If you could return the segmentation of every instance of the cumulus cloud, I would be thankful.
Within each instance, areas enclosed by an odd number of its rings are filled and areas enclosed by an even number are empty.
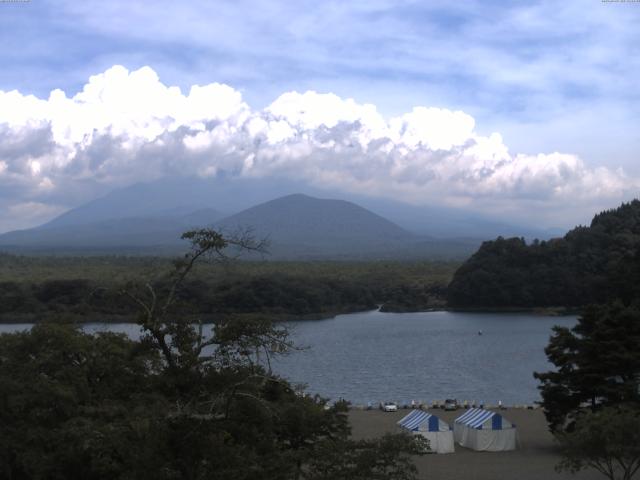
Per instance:
[[[34,219],[63,208],[63,193],[75,184],[93,182],[106,188],[172,175],[212,176],[220,174],[257,177],[282,176],[343,190],[397,198],[416,204],[443,204],[523,213],[534,205],[560,209],[569,202],[598,205],[624,199],[640,186],[638,179],[627,176],[622,170],[591,168],[575,155],[554,152],[531,155],[510,153],[499,133],[483,136],[476,132],[474,118],[461,111],[419,106],[402,115],[386,119],[375,106],[312,91],[284,93],[263,110],[252,110],[243,100],[240,92],[229,86],[215,83],[193,87],[187,92],[163,84],[149,66],[133,71],[116,66],[90,78],[83,90],[70,98],[61,90],[53,90],[46,100],[14,91],[0,93],[0,191],[12,193],[0,199],[6,208],[2,227],[5,231],[12,213]],[[29,209],[39,212],[31,216],[25,214]]]
[[[52,216],[56,216],[64,212],[66,209],[60,206],[46,204],[38,202],[19,202],[7,201],[4,199],[0,199],[0,225],[7,231],[29,228],[49,220]]]

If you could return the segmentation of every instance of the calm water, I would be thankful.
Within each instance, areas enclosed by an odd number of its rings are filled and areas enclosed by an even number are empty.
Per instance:
[[[506,404],[530,403],[538,399],[537,383],[532,376],[532,371],[544,371],[550,368],[543,350],[548,342],[552,325],[573,326],[576,321],[576,317],[549,317],[526,314],[492,314],[437,312],[394,314],[373,311],[339,316],[329,320],[286,322],[297,345],[309,347],[279,360],[274,365],[274,369],[294,382],[306,382],[309,391],[335,399],[341,397],[359,403],[393,400],[401,402],[416,400],[430,401],[449,397],[495,403],[499,400]],[[139,335],[139,327],[128,324],[86,324],[85,329],[92,332],[102,330],[124,332],[134,339]],[[17,325],[0,325],[0,332],[30,328],[27,324]]]
[[[539,399],[536,382],[532,375],[532,371],[544,371],[551,368],[544,353],[553,325],[574,326],[576,317],[549,317],[526,314],[493,314],[434,312],[396,314],[377,312],[367,312],[340,316],[333,319],[314,322],[289,322],[297,343],[311,347],[278,362],[277,369],[293,381],[305,381],[313,391],[335,399],[341,397],[358,403],[375,402],[382,400],[409,401],[413,399],[428,401],[450,397],[494,403],[501,399],[505,404],[529,403]]]

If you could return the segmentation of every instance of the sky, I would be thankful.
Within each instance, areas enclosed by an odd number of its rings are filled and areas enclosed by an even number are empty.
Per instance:
[[[283,177],[338,191],[392,198],[416,205],[457,207],[507,220],[533,222],[542,227],[566,227],[585,222],[597,211],[637,197],[640,190],[640,2],[588,0],[540,1],[305,1],[101,1],[35,0],[0,4],[0,232],[37,225],[65,211],[119,187],[174,175]]]

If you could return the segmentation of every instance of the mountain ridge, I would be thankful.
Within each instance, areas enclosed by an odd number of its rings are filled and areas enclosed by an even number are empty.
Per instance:
[[[418,207],[383,198],[341,194],[287,179],[226,178],[222,176],[208,179],[186,177],[166,178],[121,188],[64,213],[48,222],[32,229],[10,232],[0,235],[0,247],[5,250],[43,253],[65,251],[92,251],[142,254],[177,253],[186,246],[178,240],[182,232],[196,226],[213,226],[230,228],[240,225],[252,227],[274,238],[273,254],[275,258],[314,259],[393,258],[462,258],[472,253],[482,240],[495,234],[547,238],[545,232],[508,225],[466,212],[442,208]],[[332,213],[313,216],[308,212],[296,212],[289,207],[286,213],[279,214],[267,208],[275,200],[303,203],[309,199],[339,202],[332,204],[339,211],[344,210],[353,213],[338,226],[339,218]],[[350,204],[369,211],[368,221],[358,227],[356,210]],[[300,228],[281,223],[288,214],[296,216]],[[254,208],[265,203],[269,215],[252,213]],[[353,236],[360,229],[366,229],[367,235]],[[368,222],[379,226],[375,228],[367,227]]]
[[[37,228],[78,224],[125,217],[171,216],[171,212],[182,208],[182,213],[203,208],[212,208],[228,216],[273,199],[300,192],[318,198],[339,198],[356,204],[374,212],[413,233],[438,238],[465,238],[486,239],[501,236],[519,236],[544,239],[563,234],[566,230],[537,228],[508,223],[503,218],[494,218],[463,209],[438,206],[418,206],[381,196],[351,193],[313,186],[305,182],[279,178],[237,178],[220,175],[212,178],[186,177],[164,178],[145,183],[138,183],[119,188],[64,213]]]
[[[146,248],[150,253],[163,251],[179,253],[186,245],[180,239],[181,233],[190,228],[209,226],[230,233],[245,228],[251,228],[256,237],[267,237],[271,240],[270,257],[276,259],[386,259],[403,258],[407,259],[432,257],[445,258],[466,256],[478,241],[441,242],[409,232],[389,220],[354,203],[339,199],[317,198],[298,192],[255,205],[230,216],[224,216],[215,210],[201,209],[181,216],[163,217],[160,212],[155,216],[102,219],[82,224],[70,222],[65,218],[58,222],[54,221],[35,229],[12,232],[0,236],[0,247],[10,251],[35,251],[51,249],[81,250],[86,253],[95,250],[102,252],[111,249],[120,253],[130,251],[137,253]]]

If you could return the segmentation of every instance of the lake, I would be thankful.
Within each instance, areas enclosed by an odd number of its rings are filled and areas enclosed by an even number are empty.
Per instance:
[[[465,313],[453,312],[388,313],[372,311],[338,316],[327,320],[286,322],[297,345],[307,347],[274,362],[274,370],[294,382],[306,382],[309,391],[334,399],[343,398],[359,404],[389,400],[402,402],[439,400],[451,398],[496,404],[500,399],[505,405],[532,403],[540,398],[532,372],[549,370],[550,366],[544,353],[553,325],[572,326],[576,323],[576,316],[554,317],[526,314]],[[86,330],[92,332],[103,330],[124,332],[134,339],[139,335],[139,326],[128,324],[92,324],[85,325]],[[30,328],[28,324],[0,325],[0,332]]]

